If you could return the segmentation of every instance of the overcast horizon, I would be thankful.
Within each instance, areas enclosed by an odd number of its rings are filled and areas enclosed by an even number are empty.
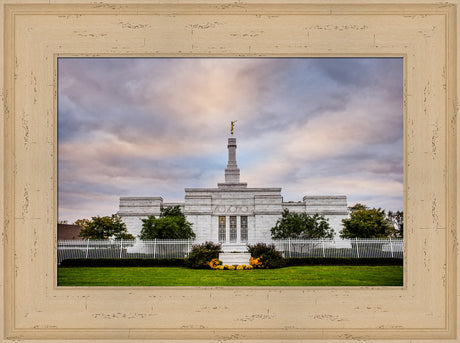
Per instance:
[[[163,197],[164,202],[184,202],[184,188],[213,188],[223,181],[227,160],[227,140],[230,135],[230,121],[236,120],[234,136],[237,140],[237,158],[241,182],[247,182],[249,187],[282,187],[283,201],[301,201],[304,195],[347,195],[349,207],[359,202],[370,206],[394,211],[403,209],[403,58],[58,58],[58,218],[73,223],[76,219],[110,215],[118,212],[119,196]]]

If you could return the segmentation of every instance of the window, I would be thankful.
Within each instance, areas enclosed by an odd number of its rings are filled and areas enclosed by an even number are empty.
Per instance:
[[[237,239],[237,217],[235,216],[230,216],[230,243],[236,243]]]
[[[226,217],[224,216],[219,216],[219,228],[218,233],[219,243],[224,243],[226,240]]]
[[[248,240],[248,217],[246,216],[241,216],[241,242],[247,242]]]

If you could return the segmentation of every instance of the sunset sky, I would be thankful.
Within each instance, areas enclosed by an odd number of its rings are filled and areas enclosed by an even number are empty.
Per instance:
[[[237,120],[234,136],[237,140],[237,160],[241,173],[241,182],[247,182],[249,187],[281,187],[284,201],[300,201],[304,195],[347,195],[349,207],[358,202],[388,210],[403,210],[403,60],[399,58],[113,58],[59,58],[58,66],[58,217],[70,223],[80,218],[116,214],[120,196],[162,196],[165,202],[183,202],[185,187],[216,187],[218,182],[223,182],[227,158],[227,139],[230,134],[230,121]]]

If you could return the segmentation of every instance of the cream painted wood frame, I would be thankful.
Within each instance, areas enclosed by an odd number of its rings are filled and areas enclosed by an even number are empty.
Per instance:
[[[441,2],[413,1],[379,3],[371,1],[263,1],[239,2],[143,1],[111,1],[97,2],[73,1],[1,0],[3,63],[1,98],[4,108],[1,124],[1,187],[3,194],[1,205],[2,253],[0,284],[2,288],[1,333],[4,342],[61,342],[70,339],[76,342],[103,340],[122,342],[170,340],[185,341],[286,341],[333,342],[350,340],[372,342],[381,340],[397,342],[459,342],[457,258],[458,257],[457,152],[458,74],[457,70],[458,2],[451,0]],[[59,56],[279,56],[360,56],[367,57],[398,56],[404,58],[404,191],[405,235],[404,287],[56,287],[57,157],[56,63]]]

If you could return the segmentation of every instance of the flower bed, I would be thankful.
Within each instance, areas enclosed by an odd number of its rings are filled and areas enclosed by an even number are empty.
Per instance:
[[[250,265],[223,265],[220,263],[222,262],[217,259],[212,259],[209,263],[208,261],[208,265],[211,269],[218,270],[252,270],[254,266]]]

